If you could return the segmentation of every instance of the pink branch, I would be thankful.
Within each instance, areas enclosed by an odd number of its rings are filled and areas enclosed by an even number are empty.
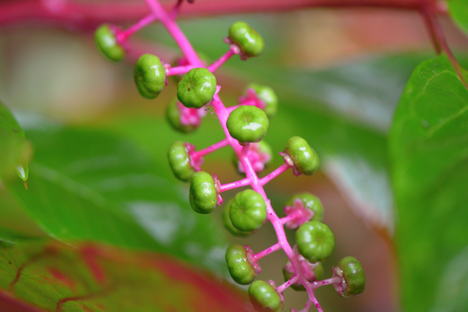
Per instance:
[[[296,282],[298,278],[297,274],[296,276],[295,276],[282,284],[276,288],[277,292],[281,294],[282,293],[288,288]]]
[[[151,14],[150,14],[140,20],[136,23],[125,30],[118,31],[117,36],[117,40],[119,43],[123,43],[125,41],[136,32],[145,27],[153,22],[157,19],[155,15]]]
[[[218,190],[219,192],[223,192],[234,189],[249,185],[250,184],[250,180],[246,178],[241,180],[240,180],[225,184],[220,185]]]
[[[212,64],[207,68],[212,72],[214,72],[220,67],[228,60],[234,55],[239,53],[238,48],[236,47],[231,47],[228,51]]]
[[[228,145],[229,143],[227,139],[224,139],[204,149],[197,151],[192,152],[190,153],[190,157],[194,159],[200,158],[215,151]]]
[[[252,254],[252,258],[255,262],[272,253],[281,249],[282,248],[280,244],[279,243],[275,243],[275,244],[260,252],[253,255]]]
[[[168,67],[166,70],[166,74],[167,76],[182,75],[186,73],[192,69],[196,67],[192,65],[187,65],[189,66],[184,66]]]
[[[262,186],[266,184],[280,175],[292,167],[289,164],[285,163],[267,175],[260,179],[262,180],[260,182]]]
[[[313,288],[317,288],[329,285],[336,284],[341,282],[341,279],[338,277],[333,277],[331,278],[319,281],[316,281],[312,282],[312,286]]]

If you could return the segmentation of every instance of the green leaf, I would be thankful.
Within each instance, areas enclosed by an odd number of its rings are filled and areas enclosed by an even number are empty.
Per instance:
[[[448,0],[448,3],[449,11],[452,17],[455,22],[464,32],[468,33],[468,1],[464,0]]]
[[[28,178],[28,164],[31,152],[31,149],[29,143],[25,137],[24,132],[13,115],[7,107],[0,101],[0,175],[0,179],[7,179],[15,173],[19,176],[21,180],[26,181]]]
[[[223,238],[211,217],[195,214],[190,208],[184,192],[160,174],[158,168],[134,145],[116,136],[100,131],[85,129],[45,126],[27,132],[35,148],[35,158],[31,165],[30,186],[27,191],[18,184],[10,186],[18,202],[50,236],[65,241],[90,240],[139,249],[155,250],[171,254],[218,271],[223,267]]]
[[[80,244],[72,247],[54,242],[36,242],[0,246],[0,290],[11,298],[10,302],[24,309],[24,303],[49,311],[73,312],[102,311],[137,312],[152,311],[243,311],[247,309],[245,296],[227,284],[216,279],[207,272],[197,270],[166,255],[134,253],[101,245]],[[0,299],[0,307],[2,304],[3,295]]]
[[[451,269],[452,263],[468,245],[467,209],[468,193],[468,90],[462,85],[446,57],[439,57],[423,63],[414,71],[399,102],[390,136],[390,149],[393,168],[392,179],[397,206],[396,239],[401,275],[403,308],[408,311],[428,311],[434,306],[435,301],[449,299],[444,305],[461,307],[452,311],[463,311],[468,310],[466,291],[455,292],[450,296],[443,296],[440,290]]]

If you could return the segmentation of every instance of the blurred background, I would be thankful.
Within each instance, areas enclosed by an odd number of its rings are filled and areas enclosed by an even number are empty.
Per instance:
[[[333,10],[329,9],[304,9],[299,11],[265,14],[249,14],[183,19],[180,24],[196,49],[210,60],[214,60],[226,51],[227,46],[223,41],[232,22],[240,19],[251,23],[264,37],[266,44],[264,55],[244,62],[233,57],[218,74],[222,87],[221,95],[227,104],[234,104],[249,83],[254,82],[270,85],[276,90],[280,100],[279,112],[272,121],[266,140],[279,153],[290,136],[299,135],[305,137],[322,157],[322,170],[313,177],[295,177],[288,172],[269,185],[267,189],[278,212],[293,193],[307,191],[319,195],[325,206],[325,220],[336,233],[337,248],[333,256],[324,263],[328,269],[343,256],[353,255],[362,261],[368,278],[366,293],[356,297],[341,299],[330,289],[319,290],[318,295],[324,307],[331,311],[398,311],[398,284],[394,248],[392,240],[394,216],[392,195],[388,175],[387,135],[394,108],[411,71],[422,60],[434,54],[430,40],[422,20],[416,13],[378,9]],[[25,129],[37,129],[49,124],[98,129],[124,137],[150,158],[159,175],[184,192],[186,188],[173,178],[166,161],[166,152],[171,143],[178,139],[190,142],[201,148],[221,139],[222,135],[216,120],[209,113],[198,131],[188,135],[176,134],[165,121],[165,107],[175,96],[174,82],[170,79],[168,87],[157,100],[145,100],[138,95],[133,82],[132,60],[116,64],[106,61],[96,49],[90,32],[73,30],[33,21],[24,21],[16,24],[2,26],[0,40],[0,98],[15,112]],[[139,32],[134,41],[141,50],[156,52],[169,64],[178,54],[176,47],[160,25],[155,24]],[[236,171],[225,163],[231,164],[231,151],[223,150],[207,157],[204,165],[207,171],[216,173],[223,182],[237,179]],[[468,40],[443,16],[441,20],[450,44],[463,63],[468,49]],[[271,226],[265,226],[251,237],[238,239],[225,234],[227,240],[249,244],[258,251],[275,242]],[[282,281],[281,269],[286,258],[278,253],[262,261],[262,277]],[[304,293],[288,290],[286,294],[292,307],[302,307],[305,297]],[[10,226],[13,219],[30,229],[22,215],[7,219],[4,214],[3,221]],[[212,254],[217,265],[222,262],[223,251]],[[212,217],[221,229],[220,215],[216,213]],[[281,158],[276,154],[272,168],[281,163]],[[180,195],[182,205],[188,205],[185,195]],[[43,152],[58,153],[56,149]]]

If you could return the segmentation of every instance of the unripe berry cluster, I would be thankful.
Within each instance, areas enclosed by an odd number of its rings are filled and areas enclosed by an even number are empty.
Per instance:
[[[104,25],[97,29],[95,38],[98,47],[107,58],[116,62],[124,57],[126,48],[125,41],[132,33],[158,19],[178,44],[184,56],[171,65],[163,62],[157,55],[141,54],[135,65],[134,77],[137,90],[145,98],[154,99],[162,92],[167,83],[167,77],[174,76],[177,83],[177,97],[167,107],[167,119],[173,128],[184,133],[196,130],[205,114],[206,106],[211,108],[220,122],[226,138],[199,151],[189,143],[178,141],[171,146],[168,152],[169,164],[175,176],[182,181],[190,183],[189,202],[196,213],[208,214],[223,204],[223,219],[226,229],[234,235],[247,236],[268,222],[272,225],[277,236],[277,243],[256,254],[250,247],[235,244],[228,247],[225,257],[228,269],[233,279],[239,284],[250,285],[248,291],[253,303],[259,310],[278,311],[284,302],[283,292],[289,287],[307,292],[308,300],[304,311],[308,311],[312,306],[323,311],[315,296],[315,289],[331,284],[341,296],[355,295],[363,291],[365,283],[364,272],[359,262],[353,257],[344,257],[333,270],[333,276],[324,279],[323,260],[330,256],[335,246],[335,238],[331,229],[322,221],[324,209],[319,199],[312,194],[302,193],[293,196],[286,204],[283,217],[279,217],[273,209],[264,189],[266,184],[289,169],[296,175],[311,175],[319,168],[319,156],[302,137],[292,137],[287,141],[284,149],[280,154],[284,161],[282,165],[262,177],[258,176],[267,166],[273,156],[271,149],[263,139],[270,125],[270,120],[277,111],[278,101],[276,94],[270,87],[254,84],[249,86],[237,105],[226,108],[219,95],[220,89],[214,72],[231,57],[238,55],[244,60],[260,55],[264,46],[263,38],[245,22],[236,22],[229,28],[226,40],[229,45],[228,52],[210,65],[205,65],[175,22],[175,17],[181,1],[175,7],[173,12],[167,13],[157,0],[146,0],[151,13],[126,31],[111,25]],[[234,165],[243,178],[233,182],[223,183],[214,175],[202,170],[204,156],[228,145],[234,152]],[[285,282],[278,286],[272,281],[266,281],[255,279],[261,270],[259,261],[264,257],[281,249],[289,258],[283,269]],[[223,192],[245,187],[224,204]],[[295,244],[291,245],[286,237],[285,229],[295,230]]]

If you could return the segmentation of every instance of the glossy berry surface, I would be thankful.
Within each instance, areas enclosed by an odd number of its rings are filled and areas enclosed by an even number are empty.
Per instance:
[[[190,188],[190,203],[192,207],[195,211],[203,214],[210,213],[217,205],[217,192],[214,179],[209,173],[202,171],[193,174],[191,181]]]
[[[331,254],[335,245],[335,241],[334,234],[327,225],[318,221],[309,221],[300,226],[296,233],[296,242],[300,252],[305,258],[311,262],[317,262],[323,260]]]
[[[191,165],[190,161],[190,157],[185,142],[177,141],[171,146],[168,152],[168,158],[171,169],[175,176],[180,180],[185,181],[189,181],[192,177],[195,171]]]
[[[150,54],[143,54],[136,63],[134,70],[134,77],[135,83],[140,94],[144,97],[150,99],[156,98],[165,86],[166,78],[166,70],[158,57],[154,55]]]
[[[175,100],[169,103],[166,110],[166,117],[169,123],[173,129],[178,131],[182,133],[189,133],[195,131],[199,126],[201,121],[198,113],[195,109],[191,109],[184,107]],[[182,109],[185,108],[192,117],[189,121],[183,120],[183,114]]]
[[[288,140],[286,148],[284,152],[289,156],[295,168],[298,172],[306,175],[310,175],[318,169],[319,165],[319,158],[317,154],[303,138],[295,136]]]
[[[324,209],[322,204],[319,198],[309,193],[301,193],[293,196],[287,203],[288,206],[293,206],[299,204],[313,212],[313,216],[311,220],[321,221],[323,219],[323,215]]]
[[[337,288],[342,296],[350,296],[359,294],[363,292],[365,288],[365,274],[361,264],[356,258],[349,256],[344,258],[339,262],[338,269],[338,275],[342,276],[344,282],[341,288]]]
[[[279,311],[281,307],[281,299],[279,295],[276,291],[271,285],[266,282],[262,280],[255,280],[249,287],[248,291],[250,299],[256,308],[262,311]]]
[[[225,258],[228,268],[229,272],[231,276],[237,283],[245,285],[250,283],[254,280],[256,275],[254,268],[249,261],[246,250],[243,246],[236,244],[228,247],[226,251]]]
[[[274,115],[277,111],[278,103],[278,99],[276,94],[271,87],[255,84],[249,84],[248,88],[253,90],[259,99],[263,102],[264,106],[263,109],[267,115],[268,116],[270,117]]]
[[[238,229],[232,224],[230,214],[230,209],[232,200],[224,207],[223,212],[223,222],[226,229],[233,235],[241,237],[246,236],[250,234],[250,232],[246,231],[242,231]]]
[[[242,143],[255,142],[260,141],[265,135],[269,126],[269,121],[264,111],[254,106],[246,106],[241,106],[232,111],[227,120],[227,125],[230,135]]]
[[[241,231],[252,231],[260,227],[266,219],[266,205],[264,200],[260,194],[250,189],[248,189],[238,193],[230,203],[230,218],[233,225]]]
[[[210,102],[216,90],[217,82],[215,77],[207,68],[194,68],[182,77],[177,87],[177,96],[181,103],[187,107],[192,108],[199,108]]]
[[[232,43],[238,46],[244,56],[252,57],[260,55],[263,50],[264,46],[264,42],[262,37],[252,28],[246,22],[238,21],[231,25],[229,29],[229,38]]]
[[[114,61],[118,61],[122,60],[125,55],[125,51],[117,42],[116,36],[112,30],[109,25],[102,25],[96,30],[95,35],[95,41],[98,48],[103,54],[105,56],[110,60]]]

